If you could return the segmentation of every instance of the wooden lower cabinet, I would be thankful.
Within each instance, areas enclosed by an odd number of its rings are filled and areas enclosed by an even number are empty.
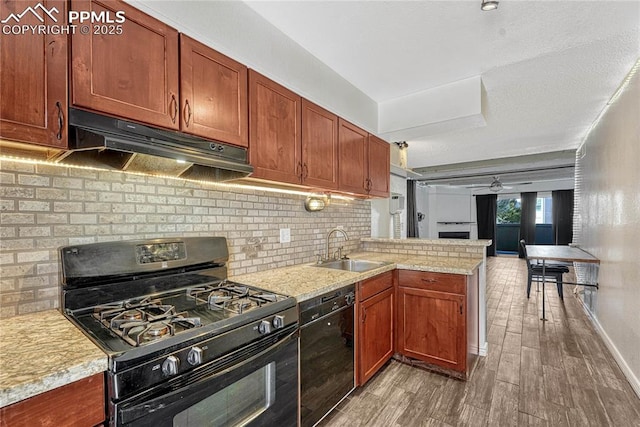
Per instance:
[[[397,291],[396,350],[402,356],[421,361],[431,366],[459,372],[461,378],[466,378],[477,350],[478,341],[477,300],[477,274],[471,276],[413,271],[399,270]]]
[[[394,354],[394,316],[395,304],[392,271],[358,283],[358,332],[356,385],[364,385]]]
[[[76,426],[80,427],[93,426],[103,423],[105,419],[105,404],[104,373],[99,373],[19,402],[0,409],[0,427],[45,426]]]

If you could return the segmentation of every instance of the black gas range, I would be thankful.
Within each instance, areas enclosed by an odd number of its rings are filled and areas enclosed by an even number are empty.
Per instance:
[[[109,357],[107,384],[109,403],[109,421],[111,425],[198,426],[297,424],[298,349],[297,345],[298,315],[296,299],[227,280],[228,251],[226,239],[218,237],[189,237],[99,243],[64,247],[60,251],[63,292],[61,306],[64,314],[89,336]]]

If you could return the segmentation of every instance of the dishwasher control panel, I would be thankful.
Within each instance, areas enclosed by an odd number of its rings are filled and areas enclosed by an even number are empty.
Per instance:
[[[353,305],[355,301],[355,285],[350,285],[324,294],[302,302],[299,304],[300,318],[300,326],[314,321],[330,313]]]

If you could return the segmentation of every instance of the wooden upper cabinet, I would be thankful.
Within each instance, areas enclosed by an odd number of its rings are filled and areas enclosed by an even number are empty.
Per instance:
[[[338,116],[312,103],[306,99],[302,99],[302,184],[320,187],[324,189],[337,189],[338,185]]]
[[[338,134],[339,140],[339,190],[363,195],[367,194],[368,172],[368,132],[340,118],[339,121],[339,130]]]
[[[339,189],[350,193],[380,197],[389,197],[390,168],[390,146],[385,141],[344,120],[339,119]]]
[[[249,142],[250,163],[255,168],[252,177],[281,182],[299,184],[301,179],[302,170],[301,157],[301,97],[293,92],[252,70],[249,70]]]
[[[180,122],[178,52],[178,33],[175,29],[121,1],[71,0],[71,8],[76,11],[92,11],[99,14],[109,12],[113,17],[117,11],[124,11],[126,19],[122,26],[122,34],[82,34],[78,31],[72,37],[72,82],[71,101],[72,105],[97,111],[152,125],[179,130]]]
[[[372,196],[385,197],[389,197],[390,173],[390,147],[387,142],[375,136],[370,134],[369,139],[368,165],[369,175],[369,194]]]
[[[42,34],[28,34],[9,34],[0,36],[0,54],[1,58],[0,75],[0,138],[59,148],[67,148],[67,66],[68,60],[66,35]],[[29,6],[34,7],[39,3],[49,10],[55,8],[59,11],[57,15],[58,23],[65,23],[67,14],[66,2],[62,0],[30,1],[11,1],[3,0],[0,4],[0,17],[7,18],[11,14],[19,15]],[[27,13],[20,18],[20,25],[39,25],[43,24],[33,14]],[[54,23],[50,18],[46,17],[45,24]],[[17,24],[10,20],[7,25]]]
[[[248,146],[248,132],[247,67],[232,59],[183,34],[180,34],[180,71],[181,127],[182,131],[204,137],[246,147]]]

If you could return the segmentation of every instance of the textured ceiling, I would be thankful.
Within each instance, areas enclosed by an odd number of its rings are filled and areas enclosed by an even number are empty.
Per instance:
[[[482,111],[487,125],[466,129],[447,129],[446,133],[412,138],[409,142],[409,167],[413,168],[558,151],[577,148],[591,125],[640,55],[640,2],[604,1],[530,1],[502,0],[497,11],[482,12],[478,1],[268,1],[246,2],[250,7],[315,56],[377,102],[408,95],[474,76],[480,75],[486,91]]]

